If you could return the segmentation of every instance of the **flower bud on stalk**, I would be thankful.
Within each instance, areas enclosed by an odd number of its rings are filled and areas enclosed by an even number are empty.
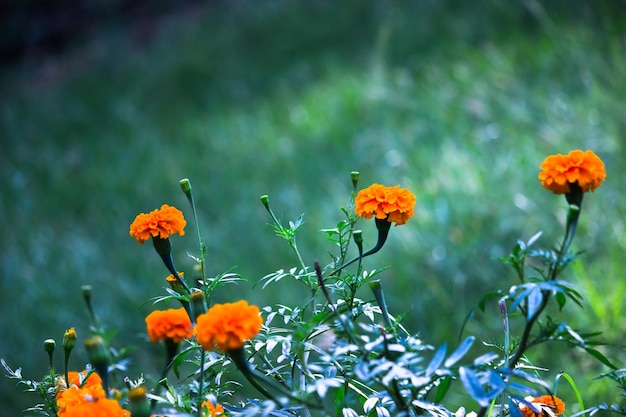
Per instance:
[[[65,380],[69,382],[69,361],[70,355],[76,343],[77,336],[74,326],[65,332],[62,343],[64,350],[65,355],[64,360],[64,368]]]
[[[108,368],[110,361],[109,353],[104,341],[101,336],[95,336],[85,340],[85,345],[91,365],[93,366],[96,372],[102,380],[102,385],[106,393],[108,394]]]
[[[132,417],[150,417],[151,413],[151,407],[146,395],[146,389],[140,386],[132,389],[128,392],[129,406],[130,411]]]
[[[43,344],[44,346],[44,350],[48,353],[49,359],[50,369],[53,369],[53,353],[55,349],[56,345],[56,343],[54,339],[46,339]]]

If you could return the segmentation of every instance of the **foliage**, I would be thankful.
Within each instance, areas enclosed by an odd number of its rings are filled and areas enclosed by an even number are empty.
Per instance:
[[[231,304],[212,303],[217,291],[225,286],[241,285],[241,278],[228,273],[206,275],[204,242],[197,221],[195,201],[189,179],[179,181],[194,215],[199,254],[191,256],[202,275],[190,284],[174,266],[170,236],[152,235],[153,246],[168,271],[177,279],[167,297],[155,297],[155,303],[177,299],[195,327],[196,337],[187,336],[181,344],[180,329],[164,336],[166,363],[159,377],[147,371],[134,380],[127,374],[122,353],[131,352],[127,346],[115,350],[110,336],[93,313],[91,288],[82,289],[91,322],[91,337],[84,340],[90,354],[88,370],[101,376],[103,388],[136,417],[161,414],[215,415],[203,405],[218,404],[229,415],[295,416],[299,415],[342,416],[458,416],[475,407],[479,417],[497,412],[517,416],[535,413],[536,407],[550,407],[556,391],[542,376],[543,369],[529,363],[525,354],[535,346],[559,341],[581,349],[614,370],[606,375],[625,389],[623,372],[596,348],[598,332],[581,332],[545,313],[549,304],[555,304],[561,316],[568,300],[583,308],[582,295],[561,275],[579,254],[570,251],[581,213],[583,192],[574,177],[565,198],[569,204],[564,236],[556,249],[536,249],[541,232],[525,242],[520,240],[501,261],[512,267],[520,283],[485,295],[480,304],[481,310],[497,296],[503,325],[503,343],[487,343],[498,335],[470,335],[461,340],[450,354],[446,342],[437,346],[426,342],[416,331],[408,331],[386,302],[379,270],[363,270],[363,259],[377,253],[384,246],[397,215],[384,201],[395,201],[394,192],[377,197],[386,214],[375,219],[378,236],[373,248],[364,252],[362,232],[356,229],[358,218],[352,213],[360,174],[352,172],[353,193],[336,228],[321,231],[334,246],[328,265],[306,263],[295,242],[303,217],[284,226],[271,208],[268,195],[260,197],[278,237],[286,241],[300,265],[265,276],[264,287],[280,285],[287,279],[297,280],[309,290],[309,298],[263,307],[260,319],[258,308],[243,301]],[[28,410],[56,417],[58,399],[64,392],[54,366],[51,345],[45,345],[50,358],[50,372],[40,381],[23,379],[20,368],[14,371],[2,360],[8,376],[39,395],[41,402]],[[575,390],[581,413],[610,409],[623,414],[619,406],[602,404],[584,410],[583,399],[570,375],[562,374]],[[74,328],[67,331],[63,343],[66,359],[63,368],[66,381],[76,334]],[[461,388],[467,395],[465,407],[451,409],[447,402],[448,393]],[[358,252],[355,258],[346,260],[351,246],[345,236],[351,236]],[[356,295],[367,286],[374,300],[363,300]],[[488,349],[472,352],[477,338]],[[512,323],[521,323],[521,334],[511,332]],[[188,374],[180,374],[183,362],[192,367]],[[413,217],[412,201],[409,214],[400,225]],[[179,221],[184,223],[182,212],[178,211]],[[234,375],[244,377],[240,383]]]

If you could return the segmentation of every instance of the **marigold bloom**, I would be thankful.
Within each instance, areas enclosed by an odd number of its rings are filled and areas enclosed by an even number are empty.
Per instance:
[[[559,398],[552,395],[542,395],[544,396],[525,398],[537,408],[541,410],[541,412],[537,413],[528,406],[524,404],[519,407],[524,417],[548,417],[552,416],[544,409],[549,409],[554,415],[559,416],[565,412],[565,403]]]
[[[83,402],[64,409],[63,412],[59,411],[58,417],[130,417],[131,413],[121,407],[118,402],[112,399],[102,398],[98,398],[96,399],[89,399]]]
[[[103,388],[100,384],[93,384],[95,385],[85,386],[80,388],[73,384],[68,390],[60,391],[57,395],[57,406],[59,407],[58,416],[61,417],[65,416],[66,411],[86,402],[97,401],[97,400],[106,398],[106,394]]]
[[[182,212],[175,207],[163,204],[160,209],[156,209],[149,213],[140,213],[131,224],[129,234],[133,237],[141,244],[153,237],[158,237],[162,239],[166,239],[171,235],[178,233],[183,236],[186,223]]]
[[[242,300],[235,303],[216,304],[205,313],[199,315],[194,329],[196,334],[197,340],[204,350],[210,350],[216,348],[224,352],[241,348],[246,340],[253,338],[260,330],[263,321],[260,315],[258,307],[249,305],[246,301]]]
[[[170,339],[174,342],[178,343],[185,339],[193,336],[192,323],[185,309],[181,308],[178,309],[159,310],[151,312],[145,319],[147,327],[147,332],[152,342],[157,343],[161,340]]]
[[[583,192],[594,191],[606,178],[606,173],[602,160],[592,151],[573,150],[566,155],[558,154],[549,156],[540,164],[541,171],[538,176],[542,186],[556,194],[566,194],[571,193],[570,184],[578,183]]]
[[[79,388],[82,388],[94,386],[102,384],[102,380],[98,374],[94,372],[90,373],[88,378],[84,378],[87,376],[87,370],[82,370],[84,371],[78,372],[70,371],[68,374],[70,386],[75,386]],[[67,385],[63,375],[60,379],[58,384],[62,390],[67,389]]]
[[[204,401],[201,406],[202,407],[203,417],[215,417],[226,416],[225,411],[221,404],[216,403],[215,405],[209,401]]]
[[[404,224],[414,215],[414,207],[416,203],[415,196],[411,191],[405,188],[401,188],[397,185],[393,187],[389,187],[379,184],[372,184],[372,185],[358,192],[355,201],[355,210],[356,214],[364,218],[369,219],[375,214],[376,219],[387,219],[388,222],[395,222],[396,226]]]

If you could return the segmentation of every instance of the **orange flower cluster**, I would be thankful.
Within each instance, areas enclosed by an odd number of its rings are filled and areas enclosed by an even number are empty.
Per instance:
[[[161,340],[170,339],[176,343],[193,336],[192,323],[187,313],[183,307],[178,309],[159,310],[151,312],[145,319],[147,326],[147,332],[152,342],[157,343]]]
[[[62,414],[60,410],[57,417],[130,417],[131,413],[120,406],[118,402],[112,399],[102,398],[96,399],[86,399],[81,403],[67,409]]]
[[[171,235],[178,233],[183,236],[186,223],[182,212],[175,207],[163,204],[160,209],[156,209],[149,213],[140,213],[131,224],[129,234],[133,237],[141,244],[153,237],[159,237],[163,239],[167,239]]]
[[[102,380],[96,373],[92,373],[85,379],[87,372],[86,370],[82,372],[69,372],[69,379],[70,385],[68,389],[64,377],[59,382],[60,390],[57,395],[56,401],[59,408],[58,417],[89,417],[93,416],[112,417],[130,417],[130,413],[120,407],[116,400],[106,399],[106,394],[102,385]]]
[[[387,219],[388,222],[395,222],[396,226],[404,224],[414,215],[414,207],[416,203],[415,196],[410,190],[398,186],[390,187],[378,184],[372,184],[372,185],[358,192],[355,201],[355,211],[358,216],[369,219],[375,214],[377,219]]]
[[[253,338],[260,330],[263,321],[260,315],[258,307],[249,305],[246,301],[242,300],[235,303],[216,304],[205,313],[198,316],[195,328],[197,340],[204,350],[210,350],[216,348],[224,352],[241,348],[246,340]]]
[[[571,193],[570,184],[577,183],[581,188],[583,192],[594,191],[606,178],[606,173],[602,160],[592,151],[573,150],[566,155],[559,154],[549,156],[540,164],[541,171],[538,176],[542,186],[556,194],[566,194]]]
[[[201,406],[202,407],[203,417],[219,417],[226,416],[225,410],[221,405],[216,403],[215,405],[209,401],[204,401]]]
[[[553,415],[559,416],[565,412],[565,403],[559,398],[552,395],[545,395],[538,397],[531,397],[526,399],[542,411],[538,414],[525,404],[519,407],[524,417],[549,417]],[[546,412],[550,409],[551,413]]]

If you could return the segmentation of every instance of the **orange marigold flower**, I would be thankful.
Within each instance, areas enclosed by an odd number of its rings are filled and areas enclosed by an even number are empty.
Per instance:
[[[59,409],[58,416],[60,417],[64,416],[66,411],[76,406],[86,402],[95,401],[99,399],[106,398],[106,393],[101,385],[86,386],[88,387],[79,388],[76,386],[72,386],[68,389],[58,393],[56,402]]]
[[[404,224],[414,215],[414,207],[416,203],[415,196],[411,191],[405,188],[401,188],[397,185],[393,187],[389,187],[379,184],[372,184],[372,185],[358,192],[355,201],[355,210],[356,214],[364,218],[369,219],[375,214],[376,219],[387,219],[388,222],[395,222],[396,226]]]
[[[180,342],[184,339],[189,338],[193,336],[192,323],[185,309],[180,307],[179,309],[158,310],[151,313],[145,318],[147,326],[147,332],[152,342],[157,343],[161,340],[170,339],[176,343]]]
[[[67,408],[63,412],[59,411],[58,416],[61,417],[130,417],[130,412],[121,408],[118,402],[112,399],[102,398],[98,398],[85,401]]]
[[[566,155],[558,154],[549,156],[540,164],[541,171],[538,175],[542,186],[556,194],[566,194],[571,193],[570,184],[574,183],[578,183],[583,192],[594,191],[606,178],[606,173],[602,160],[592,151],[573,150]]]
[[[215,405],[210,401],[204,401],[201,406],[202,407],[203,417],[215,417],[226,416],[225,411],[221,404],[216,403]]]
[[[551,417],[551,415],[559,416],[565,412],[565,403],[559,398],[552,395],[544,395],[539,397],[530,397],[526,398],[537,410],[541,411],[537,413],[525,404],[520,406],[520,410],[524,417]],[[550,410],[552,414],[548,413],[547,410]]]
[[[242,300],[235,303],[216,304],[205,313],[198,316],[195,327],[195,331],[198,343],[202,346],[204,350],[210,350],[216,348],[224,352],[241,348],[246,340],[253,338],[260,330],[263,321],[260,315],[258,307],[249,305],[246,301]]]
[[[90,373],[88,378],[86,378],[87,374],[87,370],[84,370],[80,372],[69,371],[68,375],[70,383],[70,386],[75,386],[79,388],[82,388],[94,386],[98,386],[102,384],[102,380],[99,375],[95,372]],[[62,375],[58,383],[60,389],[65,390],[67,386],[65,379]]]
[[[171,235],[178,233],[183,236],[186,223],[182,212],[175,207],[163,204],[160,209],[156,209],[149,213],[140,213],[131,224],[129,234],[137,240],[140,244],[153,237],[159,237],[163,239],[167,239]]]

